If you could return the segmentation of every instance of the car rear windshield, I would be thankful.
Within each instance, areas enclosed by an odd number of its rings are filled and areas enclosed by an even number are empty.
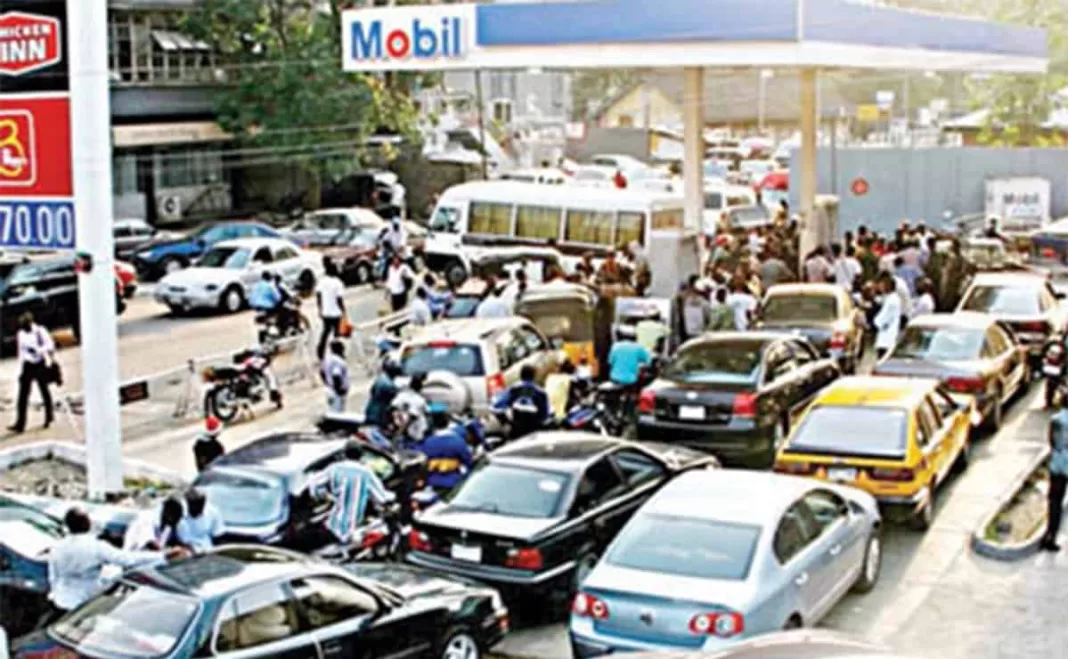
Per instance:
[[[780,323],[785,322],[832,322],[838,317],[838,310],[837,299],[830,295],[773,295],[766,300],[760,312],[760,318],[766,322]]]
[[[962,304],[962,310],[975,311],[993,314],[1024,316],[1036,316],[1042,313],[1039,298],[1039,291],[1037,287],[1019,286],[976,286]]]
[[[50,633],[59,640],[75,649],[80,655],[98,657],[122,657],[136,659],[147,659],[165,656],[171,653],[195,615],[197,608],[197,600],[152,587],[120,583],[64,617],[49,628]]]
[[[64,536],[63,527],[58,521],[39,511],[18,505],[6,505],[0,502],[0,539],[14,551],[22,556],[30,558],[38,558]]]
[[[760,364],[764,342],[740,339],[729,341],[719,341],[695,344],[682,348],[664,370],[664,377],[676,381],[694,383],[728,383],[745,384],[755,381]]]
[[[401,362],[403,371],[406,375],[423,374],[442,370],[451,372],[461,377],[480,376],[485,374],[481,353],[477,346],[460,344],[430,344],[411,346],[404,350]]]
[[[978,359],[984,339],[985,333],[983,329],[973,328],[939,328],[910,326],[904,331],[892,355],[894,358],[942,361],[961,361]]]
[[[838,406],[817,406],[810,411],[789,441],[787,452],[897,459],[904,458],[906,450],[908,413],[903,409],[884,407]]]
[[[626,527],[611,547],[606,559],[609,564],[621,567],[698,578],[724,580],[745,580],[748,576],[761,529],[757,526],[655,514],[639,514]]]
[[[522,314],[528,317],[543,334],[551,339],[559,338],[567,342],[582,342],[593,341],[593,310],[587,310],[580,301],[571,301],[543,300],[535,302],[524,302]]]
[[[264,472],[249,472],[217,467],[206,471],[197,478],[195,486],[205,494],[218,509],[225,523],[232,526],[254,526],[267,524],[278,521],[281,517],[288,493],[285,483],[280,477]]]
[[[484,463],[474,470],[459,488],[453,491],[449,498],[450,508],[458,510],[465,510],[512,516],[534,518],[549,518],[561,515],[565,493],[571,477],[566,473],[538,470],[490,462]]]

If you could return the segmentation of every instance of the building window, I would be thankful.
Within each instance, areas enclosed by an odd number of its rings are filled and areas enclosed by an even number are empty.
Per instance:
[[[683,228],[684,212],[681,208],[672,210],[664,210],[653,213],[652,220],[652,229],[655,231],[668,230],[677,230]]]
[[[567,213],[565,237],[567,242],[609,246],[613,245],[613,213],[609,212],[583,211],[572,210]]]
[[[506,99],[497,99],[492,102],[491,109],[493,121],[502,124],[508,124],[512,122],[513,114],[513,105],[511,101]]]
[[[558,240],[561,212],[559,208],[525,206],[519,206],[516,213],[516,236],[520,238],[526,238],[544,240]]]
[[[112,71],[114,80],[129,83],[145,83],[163,81],[175,83],[184,82],[204,82],[213,80],[213,59],[210,46],[203,42],[192,39],[174,28],[178,20],[178,14],[165,12],[142,12],[136,13],[116,11],[109,14],[109,66]]]
[[[113,194],[120,196],[142,192],[139,186],[140,182],[137,175],[138,156],[129,152],[124,154],[116,154],[113,158]]]
[[[223,167],[222,156],[216,145],[208,147],[179,147],[160,152],[157,157],[160,187],[167,188],[196,187],[215,184],[223,181]]]
[[[469,217],[469,231],[473,234],[485,234],[506,236],[511,234],[512,206],[507,204],[484,203],[474,202],[470,204]]]

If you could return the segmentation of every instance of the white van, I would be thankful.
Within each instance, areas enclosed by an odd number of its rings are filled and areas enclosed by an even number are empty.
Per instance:
[[[554,168],[531,168],[527,169],[518,169],[501,175],[501,179],[511,181],[547,185],[562,185],[567,183],[569,179],[568,175],[564,171]]]
[[[733,209],[741,207],[748,207],[757,205],[757,197],[755,192],[750,188],[746,186],[731,185],[715,179],[706,179],[704,194],[703,230],[706,235],[714,235],[717,231],[722,218]]]
[[[587,251],[602,255],[632,241],[639,241],[652,259],[654,250],[663,252],[665,245],[654,241],[658,238],[677,242],[688,235],[696,246],[696,231],[684,231],[683,195],[638,189],[624,189],[572,186],[537,186],[505,181],[483,181],[463,184],[447,189],[440,198],[429,225],[430,233],[426,246],[427,263],[432,269],[445,272],[451,281],[460,281],[466,276],[461,255],[462,244],[500,245],[555,245],[563,254],[576,256]]]

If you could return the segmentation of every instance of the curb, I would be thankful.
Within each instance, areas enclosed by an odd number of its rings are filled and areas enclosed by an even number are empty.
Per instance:
[[[971,543],[972,550],[977,554],[992,559],[1002,561],[1018,561],[1037,553],[1045,528],[1040,529],[1034,536],[1024,541],[1010,544],[997,544],[985,539],[985,530],[1003,508],[1012,500],[1027,481],[1047,460],[1050,454],[1050,447],[1045,447],[1028,465],[1014,481],[1006,494],[998,499],[992,511],[983,517],[978,527],[973,533]]]

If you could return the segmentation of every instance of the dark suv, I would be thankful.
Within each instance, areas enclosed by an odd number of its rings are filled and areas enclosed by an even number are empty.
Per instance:
[[[50,330],[71,328],[76,337],[80,337],[79,294],[78,275],[74,269],[74,254],[56,254],[40,257],[7,258],[0,261],[0,346],[11,346],[16,339],[18,318],[25,312],[32,312],[36,321]],[[116,306],[120,315],[125,309],[125,302],[116,286]]]

